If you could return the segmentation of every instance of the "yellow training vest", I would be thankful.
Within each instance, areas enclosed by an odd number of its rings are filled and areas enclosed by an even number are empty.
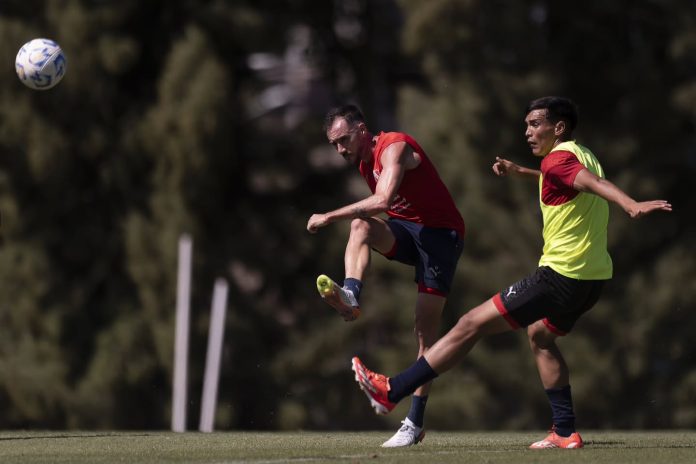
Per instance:
[[[607,200],[591,193],[580,192],[571,200],[560,205],[547,205],[542,202],[543,172],[539,179],[540,203],[543,219],[543,235],[544,243],[543,252],[538,266],[548,266],[558,273],[570,278],[581,280],[605,280],[611,278],[613,270],[612,261],[607,249],[607,230],[609,213]],[[604,177],[603,169],[594,155],[590,150],[572,141],[567,141],[556,146],[551,152],[568,151],[573,153],[585,168],[600,177]]]

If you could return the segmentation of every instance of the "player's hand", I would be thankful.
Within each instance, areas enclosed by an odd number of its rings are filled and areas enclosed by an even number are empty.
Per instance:
[[[328,223],[327,216],[324,214],[313,214],[309,219],[306,227],[308,232],[313,233],[317,233],[318,229],[327,225]]]
[[[655,211],[672,211],[672,205],[668,202],[664,200],[655,200],[651,201],[637,202],[626,209],[627,214],[628,213],[631,218],[639,218]]]
[[[496,157],[496,162],[492,166],[493,172],[497,175],[502,177],[514,172],[518,172],[520,168],[518,165],[506,159],[500,157]]]

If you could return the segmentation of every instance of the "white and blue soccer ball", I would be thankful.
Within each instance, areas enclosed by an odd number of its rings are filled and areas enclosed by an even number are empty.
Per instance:
[[[52,40],[43,38],[37,38],[28,42],[21,47],[16,57],[15,66],[17,74],[21,82],[31,89],[38,90],[47,90],[52,88],[58,84],[64,76],[66,71],[66,58],[59,44]]]

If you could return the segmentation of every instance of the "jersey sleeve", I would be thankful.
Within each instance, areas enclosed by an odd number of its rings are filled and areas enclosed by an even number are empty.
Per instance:
[[[398,132],[386,132],[380,139],[381,144],[385,148],[390,145],[397,142],[409,142],[409,138],[406,134]]]
[[[381,157],[383,153],[389,145],[400,142],[404,142],[410,146],[415,151],[420,153],[422,151],[415,141],[411,137],[404,133],[398,132],[386,132],[388,133],[381,132],[374,152],[377,153],[377,161],[381,164]]]
[[[557,187],[566,188],[573,188],[574,180],[577,175],[585,166],[581,164],[577,157],[572,152],[566,151],[559,151],[550,153],[545,167],[544,178],[549,182]]]

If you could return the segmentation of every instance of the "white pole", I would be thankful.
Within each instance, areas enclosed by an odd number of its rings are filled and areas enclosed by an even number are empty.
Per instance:
[[[207,351],[200,422],[199,429],[202,432],[212,432],[214,427],[214,419],[216,407],[219,374],[224,333],[225,318],[228,290],[228,285],[225,279],[219,278],[215,282],[211,313]]]
[[[178,258],[178,269],[176,315],[176,327],[175,332],[173,389],[172,408],[172,430],[176,432],[184,432],[186,428],[187,374],[187,363],[189,336],[190,294],[192,252],[192,238],[184,233],[179,239]]]

